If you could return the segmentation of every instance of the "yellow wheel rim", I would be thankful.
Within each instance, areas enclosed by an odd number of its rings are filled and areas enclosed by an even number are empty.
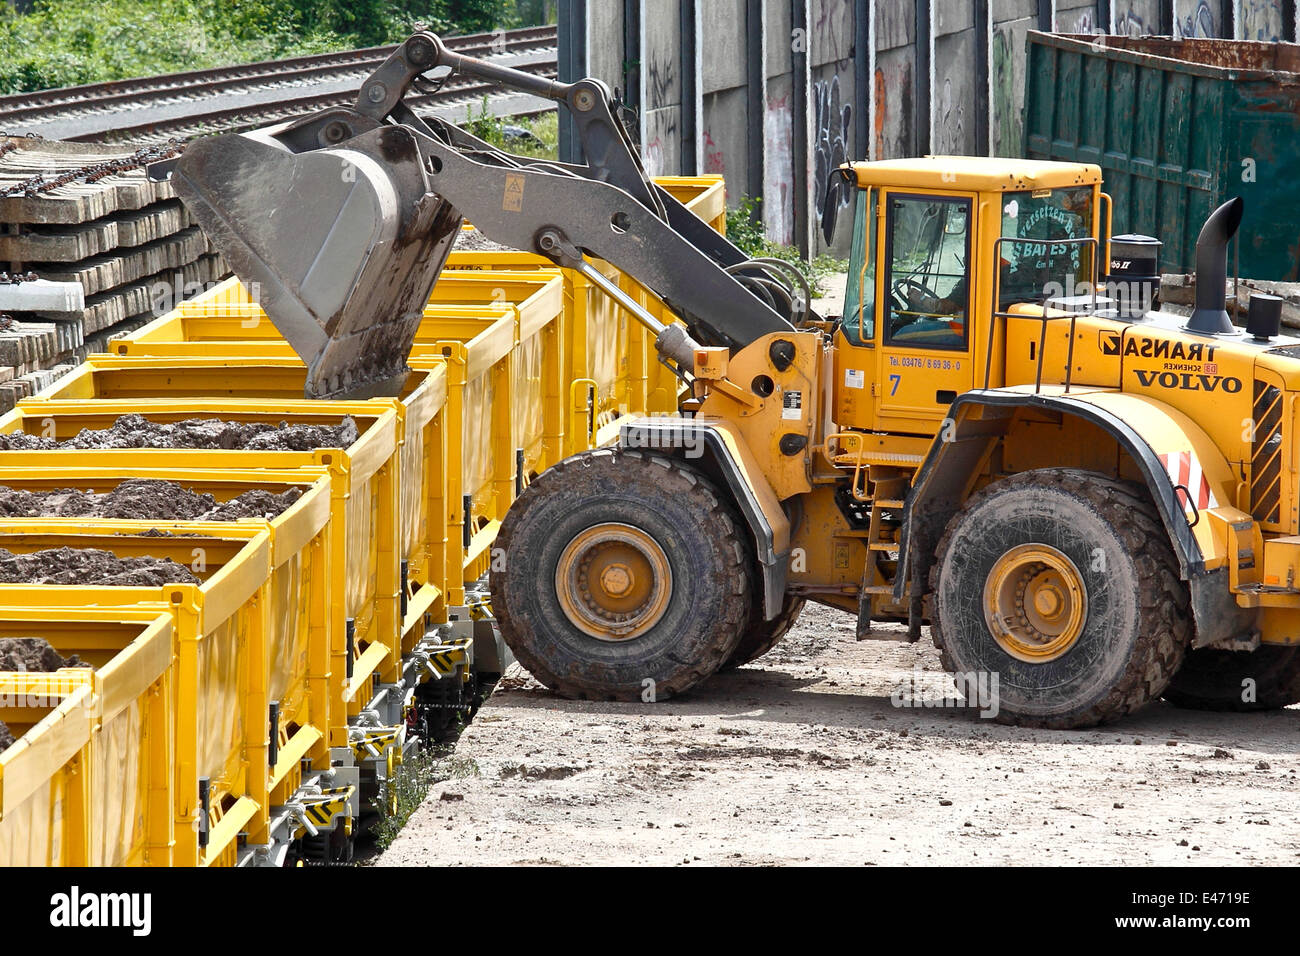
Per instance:
[[[560,555],[555,574],[555,585],[561,607],[570,621],[583,632],[600,640],[622,642],[641,636],[654,626],[666,612],[672,587],[672,573],[666,554],[658,543],[642,530],[629,525],[610,522],[588,528],[573,538]]]
[[[1072,647],[1082,633],[1087,615],[1087,596],[1082,577],[1074,563],[1062,552],[1048,545],[1035,543],[1018,546],[1008,551],[996,561],[986,580],[983,601],[986,622],[995,640],[1010,656],[1032,663],[1044,663],[1060,657]]]

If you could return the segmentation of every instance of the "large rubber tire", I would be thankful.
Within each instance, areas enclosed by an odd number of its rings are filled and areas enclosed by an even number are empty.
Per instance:
[[[933,594],[932,634],[948,673],[998,675],[998,721],[1017,725],[1061,729],[1094,726],[1130,714],[1162,694],[1182,661],[1191,631],[1188,594],[1166,532],[1145,488],[1092,473],[1059,468],[1022,473],[992,484],[973,497],[951,521],[939,545],[929,581]],[[1052,659],[1027,661],[1012,655],[995,638],[985,615],[985,585],[999,560],[1019,546],[1046,545],[1067,556],[1076,568],[1086,599],[1086,613],[1073,644]]]
[[[1232,651],[1203,648],[1189,651],[1181,667],[1165,692],[1165,699],[1180,707],[1202,710],[1247,712],[1276,709],[1300,702],[1300,648],[1264,645],[1251,652]],[[1254,681],[1253,694],[1245,695],[1248,680]]]
[[[494,545],[505,560],[493,562],[491,581],[494,608],[504,639],[523,665],[546,686],[565,697],[636,701],[662,700],[686,691],[715,673],[730,656],[748,625],[752,560],[742,524],[729,503],[703,475],[668,458],[625,449],[599,449],[566,459],[538,477],[511,507]],[[611,523],[631,526],[654,541],[668,561],[672,582],[664,612],[646,633],[624,640],[604,640],[587,634],[565,613],[555,576],[566,548],[585,530]]]
[[[806,602],[804,598],[789,594],[785,596],[781,610],[775,619],[768,621],[763,618],[760,595],[750,613],[750,625],[721,669],[733,669],[762,657],[774,647],[796,622]],[[761,592],[760,588],[755,584],[755,592]]]

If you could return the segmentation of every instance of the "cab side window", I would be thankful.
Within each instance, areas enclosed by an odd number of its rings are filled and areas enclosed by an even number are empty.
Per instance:
[[[954,197],[914,196],[890,196],[887,219],[887,270],[885,281],[887,315],[886,344],[953,349],[967,348],[970,299],[970,240],[971,200]]]
[[[860,346],[873,342],[875,319],[876,201],[878,192],[875,188],[857,191],[843,315],[843,330],[851,345]]]

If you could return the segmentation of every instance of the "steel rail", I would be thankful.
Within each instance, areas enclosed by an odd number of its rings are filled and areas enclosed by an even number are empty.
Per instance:
[[[124,114],[135,114],[148,109],[151,102],[172,104],[192,99],[197,103],[210,96],[305,85],[311,81],[340,80],[354,74],[362,76],[383,62],[396,46],[386,46],[224,67],[0,97],[0,116],[9,131],[21,130],[23,126],[62,120],[74,120],[80,115],[103,114],[108,107],[130,104]],[[534,27],[497,34],[481,34],[448,38],[446,42],[455,51],[473,55],[512,54],[555,49],[555,27]],[[102,132],[67,138],[79,141],[94,141]],[[136,123],[122,128],[135,129],[149,125]]]

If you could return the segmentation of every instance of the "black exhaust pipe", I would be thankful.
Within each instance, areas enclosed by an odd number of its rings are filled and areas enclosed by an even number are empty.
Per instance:
[[[1227,244],[1239,228],[1245,202],[1238,196],[1218,207],[1206,221],[1199,235],[1196,247],[1196,282],[1195,307],[1186,327],[1190,331],[1202,334],[1229,334],[1237,332],[1226,311]]]

